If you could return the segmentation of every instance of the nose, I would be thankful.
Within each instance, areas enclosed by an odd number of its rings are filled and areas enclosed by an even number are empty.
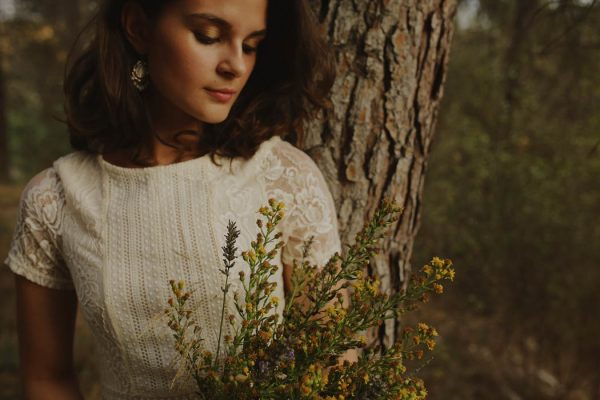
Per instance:
[[[243,76],[246,71],[247,67],[241,42],[240,44],[233,44],[230,46],[228,46],[222,57],[221,61],[218,66],[218,72],[223,75],[231,79],[238,77]]]

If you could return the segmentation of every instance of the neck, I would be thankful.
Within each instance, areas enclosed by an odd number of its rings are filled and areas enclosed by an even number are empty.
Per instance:
[[[200,143],[203,132],[203,124],[184,113],[179,109],[166,102],[155,99],[149,93],[146,98],[152,118],[152,128],[154,133],[148,146],[144,146],[140,150],[139,158],[152,165],[167,165],[196,158],[209,152],[206,148],[201,148]],[[137,168],[144,166],[134,162],[135,149],[121,149],[103,154],[105,160],[116,165],[129,168]]]
[[[148,93],[147,101],[152,119],[152,125],[154,133],[150,147],[144,155],[158,165],[165,165],[186,160],[195,158],[206,153],[205,149],[199,149],[200,138],[203,133],[203,124],[199,121],[193,118],[174,105],[155,93]]]

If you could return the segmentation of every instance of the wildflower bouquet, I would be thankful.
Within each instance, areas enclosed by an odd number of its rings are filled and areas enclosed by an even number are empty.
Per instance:
[[[391,348],[367,347],[365,339],[359,333],[415,308],[418,303],[426,301],[429,294],[443,292],[442,280],[453,280],[454,272],[451,261],[435,258],[412,277],[406,289],[391,296],[379,291],[379,280],[364,275],[363,270],[377,250],[377,241],[383,237],[383,231],[398,218],[400,208],[385,199],[373,216],[356,237],[355,245],[349,246],[347,257],[342,257],[337,253],[321,268],[306,261],[312,240],[305,242],[302,261],[294,261],[291,292],[286,295],[284,310],[281,318],[273,312],[279,301],[272,293],[275,285],[267,279],[277,272],[277,266],[270,263],[284,244],[275,228],[284,216],[284,204],[271,198],[268,205],[258,211],[264,218],[256,220],[259,231],[249,250],[241,253],[249,268],[249,276],[239,273],[244,293],[234,293],[235,307],[242,324],[235,323],[235,315],[224,316],[226,294],[230,288],[229,277],[236,258],[235,242],[239,234],[234,223],[230,221],[223,250],[225,266],[221,271],[225,276],[223,310],[216,355],[202,347],[202,330],[196,323],[188,303],[191,295],[182,282],[171,281],[173,296],[166,311],[175,341],[175,346],[185,367],[197,384],[199,398],[222,399],[423,399],[426,395],[423,381],[407,374],[406,360],[422,358],[424,350],[433,350],[437,331],[423,323],[414,328],[405,328],[400,338]],[[338,363],[339,357],[350,349],[363,349],[358,361]],[[221,337],[224,323],[231,323],[235,335]],[[344,301],[343,291],[351,289],[351,302]]]

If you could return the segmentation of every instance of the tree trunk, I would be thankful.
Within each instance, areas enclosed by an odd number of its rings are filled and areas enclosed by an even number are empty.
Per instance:
[[[305,143],[299,144],[319,165],[331,189],[337,207],[342,243],[350,243],[384,196],[394,199],[404,210],[400,220],[391,227],[393,234],[385,238],[380,255],[371,260],[368,273],[380,277],[382,289],[391,293],[398,291],[406,284],[414,239],[419,227],[425,172],[446,75],[449,50],[454,28],[453,24],[457,0],[379,0],[359,1],[337,0],[311,0],[335,51],[338,75],[331,98],[334,104],[334,111],[328,119],[308,121]],[[394,343],[401,329],[399,321],[390,320],[378,330],[369,331],[370,342],[378,341],[387,347]]]

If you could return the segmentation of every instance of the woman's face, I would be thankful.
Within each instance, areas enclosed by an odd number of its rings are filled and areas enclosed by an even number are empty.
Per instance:
[[[152,102],[160,108],[157,112],[182,113],[195,120],[208,123],[218,123],[224,121],[228,115],[234,102],[247,82],[256,62],[256,48],[266,34],[267,0],[177,0],[169,2],[148,31],[146,53],[148,60],[150,78],[154,88],[154,94],[158,94],[159,100]]]

